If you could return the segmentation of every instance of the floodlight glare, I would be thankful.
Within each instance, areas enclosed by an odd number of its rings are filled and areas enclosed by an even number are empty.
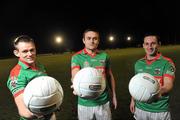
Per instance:
[[[114,37],[112,36],[110,36],[109,39],[109,41],[113,42],[114,41]]]
[[[59,36],[55,38],[56,43],[60,44],[61,42],[62,44],[62,37],[59,37]]]
[[[129,35],[127,38],[128,42],[129,41],[132,39]]]

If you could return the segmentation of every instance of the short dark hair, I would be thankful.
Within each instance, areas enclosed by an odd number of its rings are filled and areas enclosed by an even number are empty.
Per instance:
[[[14,48],[17,49],[17,47],[15,46],[17,46],[19,42],[30,42],[35,43],[33,39],[27,35],[21,35],[17,37],[16,37],[13,42]]]
[[[160,40],[160,36],[158,34],[152,33],[146,33],[144,36],[144,38],[149,36],[153,36],[156,37],[158,44],[161,44]]]
[[[92,27],[94,28],[89,28],[84,30],[83,34],[83,38],[84,38],[86,33],[90,31],[92,31],[98,33],[98,34],[100,38],[100,34],[98,30],[99,29]]]

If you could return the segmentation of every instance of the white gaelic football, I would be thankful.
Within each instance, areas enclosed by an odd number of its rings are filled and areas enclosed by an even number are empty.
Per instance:
[[[102,94],[105,89],[106,85],[106,81],[105,80],[100,72],[98,72],[98,70],[92,67],[87,67],[85,68],[84,68],[77,72],[73,80],[73,86],[74,90],[77,94],[79,96],[83,98],[92,99],[96,98],[101,94]]]
[[[25,104],[28,109],[33,113],[43,114],[45,115],[53,112],[57,110],[62,103],[64,95],[63,94],[63,90],[60,84],[55,78],[48,76],[40,76],[35,78],[29,82],[24,91],[23,97],[24,101]]]
[[[139,73],[137,74],[131,78],[130,82],[129,83],[129,91],[131,95],[135,100],[143,102],[148,102],[152,100],[153,96],[157,95],[159,91],[160,86],[159,85],[158,81],[150,74],[146,73]]]

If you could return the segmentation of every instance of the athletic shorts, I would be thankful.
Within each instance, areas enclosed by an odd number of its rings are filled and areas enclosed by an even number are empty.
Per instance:
[[[142,110],[136,107],[135,109],[134,118],[137,120],[171,120],[171,115],[169,111],[165,112],[150,112]]]
[[[108,103],[98,106],[83,106],[78,104],[78,116],[79,120],[111,120],[111,112],[109,102],[106,102]]]

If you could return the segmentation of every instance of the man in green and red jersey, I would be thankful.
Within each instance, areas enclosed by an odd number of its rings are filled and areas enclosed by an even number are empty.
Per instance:
[[[155,97],[157,97],[155,101],[153,101],[150,103],[145,103],[136,101],[132,98],[131,97],[130,109],[133,114],[134,112],[134,118],[135,116],[136,120],[171,120],[171,115],[169,109],[169,96],[171,89],[172,91],[175,75],[175,66],[172,60],[169,58],[162,56],[162,55],[158,50],[158,49],[160,45],[159,37],[156,35],[149,34],[151,35],[145,35],[144,40],[143,47],[146,53],[146,56],[143,58],[137,61],[135,65],[135,73],[143,73],[141,72],[149,73],[155,77],[158,81],[160,84],[160,91],[158,96]]]
[[[110,66],[110,59],[108,55],[106,53],[98,51],[97,48],[99,44],[100,39],[99,32],[94,29],[86,29],[83,35],[83,42],[85,46],[85,48],[73,55],[71,61],[71,66],[72,82],[76,73],[81,69],[87,67],[93,67],[97,69],[104,77],[107,82],[105,83],[110,83],[111,93],[112,91],[112,102],[114,106],[114,110],[115,108],[116,110],[117,104],[115,89],[115,82]],[[111,112],[109,103],[110,99],[109,97],[108,88],[105,89],[105,90],[98,98],[94,99],[86,99],[79,97],[78,98],[78,116],[79,120],[90,120],[94,119],[99,120],[111,120]],[[76,95],[76,94],[74,91],[73,93]]]
[[[19,59],[18,64],[11,70],[7,83],[7,85],[9,89],[13,95],[15,102],[16,105],[18,109],[19,114],[21,117],[20,119],[22,120],[31,119],[39,117],[45,117],[41,115],[36,115],[29,111],[26,107],[23,100],[23,92],[27,84],[34,78],[40,76],[47,75],[44,66],[39,63],[36,62],[36,49],[35,44],[33,39],[26,35],[21,35],[14,40],[14,53]]]

